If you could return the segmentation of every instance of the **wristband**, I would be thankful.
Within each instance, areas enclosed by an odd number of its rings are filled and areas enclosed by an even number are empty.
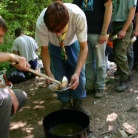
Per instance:
[[[101,35],[107,35],[107,33],[103,32],[101,32]]]

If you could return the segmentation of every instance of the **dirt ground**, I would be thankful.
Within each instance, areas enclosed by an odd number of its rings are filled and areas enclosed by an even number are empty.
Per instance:
[[[133,70],[133,76],[132,80],[128,84],[129,88],[125,92],[119,93],[115,92],[115,87],[118,83],[114,80],[114,76],[112,74],[113,70],[108,71],[106,91],[106,93],[104,97],[100,99],[95,99],[90,92],[88,93],[86,98],[84,102],[86,106],[92,114],[92,119],[90,123],[90,127],[93,133],[92,138],[125,138],[125,134],[129,138],[138,138],[138,70]],[[48,114],[60,108],[60,104],[58,100],[57,101],[56,93],[49,91],[46,87],[45,83],[45,79],[40,77],[36,77],[25,82],[18,84],[14,84],[14,88],[22,89],[27,92],[28,96],[28,101],[26,105],[23,109],[13,116],[11,120],[10,131],[10,138],[44,138],[43,124],[43,118]]]

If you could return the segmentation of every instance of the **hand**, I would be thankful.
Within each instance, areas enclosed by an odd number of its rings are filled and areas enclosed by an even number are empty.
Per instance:
[[[137,37],[138,35],[138,31],[135,30],[133,34],[133,35]]]
[[[108,36],[106,35],[100,35],[98,42],[99,44],[103,44],[103,43],[107,42]]]
[[[53,74],[51,73],[47,74],[48,77],[55,78]],[[46,82],[48,85],[52,83],[52,81],[48,79],[46,79]]]
[[[72,75],[71,80],[69,84],[70,88],[70,89],[75,90],[79,84],[79,75],[77,74],[73,74],[73,77]]]
[[[13,107],[14,111],[15,114],[17,110],[19,105],[18,101],[13,91],[9,88],[8,89],[10,93]]]
[[[25,58],[14,54],[11,54],[11,56],[10,60],[11,64],[15,67],[20,70],[27,71],[29,70],[30,66],[30,65],[26,60]],[[12,64],[12,63],[13,63],[14,64]]]
[[[119,39],[123,38],[126,34],[126,31],[122,30],[120,32],[119,30],[118,37]]]

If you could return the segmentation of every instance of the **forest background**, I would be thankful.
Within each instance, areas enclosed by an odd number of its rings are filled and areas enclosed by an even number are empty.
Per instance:
[[[105,93],[104,97],[100,99],[96,99],[93,97],[93,93],[88,93],[84,103],[86,107],[91,113],[91,117],[92,119],[90,123],[90,128],[94,134],[93,138],[122,138],[124,134],[129,136],[129,138],[138,138],[138,70],[133,70],[132,75],[132,81],[128,85],[129,88],[123,93],[115,93],[115,87],[119,84],[114,79],[114,71],[116,70],[116,66],[111,66],[107,73]],[[49,91],[46,86],[45,79],[37,76],[37,77],[18,84],[15,84],[13,88],[20,89],[24,90],[28,96],[28,100],[26,106],[18,113],[13,116],[11,120],[10,133],[10,138],[42,138],[44,134],[43,133],[42,121],[45,116],[50,113],[60,108],[60,103],[57,99],[56,93]],[[4,39],[4,43],[0,47],[0,51],[5,52],[12,52],[11,49],[13,42],[15,38],[14,34],[14,30],[19,27],[23,28],[25,34],[34,37],[35,35],[36,21],[42,10],[50,4],[54,0],[0,0],[0,14],[5,20],[8,26],[8,31]],[[6,62],[4,63],[0,63],[0,71],[4,69],[4,68],[8,69],[8,63]],[[63,2],[72,2],[72,0],[63,0]]]
[[[21,27],[24,31],[25,34],[33,37],[33,38],[35,37],[35,33],[36,23],[38,17],[43,9],[47,7],[53,0],[0,0],[0,16],[2,16],[6,22],[8,27],[8,31],[4,39],[4,43],[1,45],[0,46],[0,51],[3,52],[12,52],[11,49],[13,42],[15,38],[14,34],[14,30]],[[0,63],[0,70],[3,70],[4,68],[8,68],[9,64],[10,63],[5,62],[4,63]],[[72,2],[72,0],[63,0],[63,2]]]

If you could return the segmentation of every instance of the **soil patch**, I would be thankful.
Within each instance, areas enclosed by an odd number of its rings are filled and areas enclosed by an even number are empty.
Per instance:
[[[107,80],[106,93],[104,97],[100,99],[95,99],[92,93],[87,93],[87,97],[84,101],[85,105],[90,111],[92,115],[92,118],[90,126],[93,133],[93,138],[122,138],[126,134],[130,138],[138,138],[138,71],[134,70],[133,75],[132,81],[128,82],[129,88],[125,92],[119,93],[115,92],[115,87],[117,84],[111,71],[108,72]],[[21,89],[27,92],[28,96],[28,101],[26,105],[22,110],[14,115],[11,120],[10,131],[11,132],[10,137],[13,138],[44,138],[44,133],[42,123],[44,117],[48,114],[60,108],[60,104],[55,93],[48,90],[45,84],[45,79],[40,77],[36,77],[25,82],[19,84],[15,84],[14,87],[15,88]]]

